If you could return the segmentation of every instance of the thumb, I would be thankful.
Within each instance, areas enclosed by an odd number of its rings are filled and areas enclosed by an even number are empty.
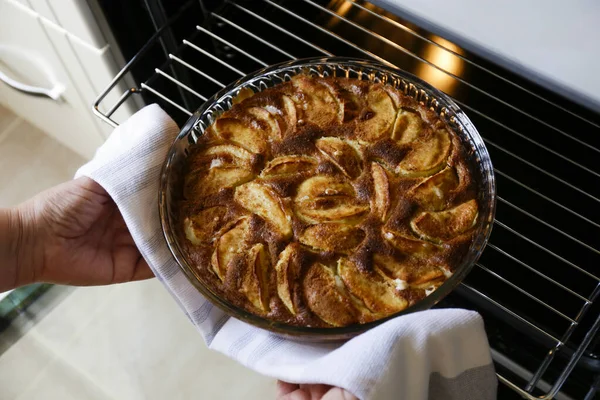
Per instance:
[[[360,400],[355,396],[349,392],[341,388],[337,387],[333,387],[323,396],[321,400]]]

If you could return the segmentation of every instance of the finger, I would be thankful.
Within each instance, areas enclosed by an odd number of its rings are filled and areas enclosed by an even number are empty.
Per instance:
[[[321,399],[322,400],[359,400],[358,398],[349,392],[343,389],[338,387],[334,387],[329,390]]]
[[[129,231],[125,221],[120,211],[114,202],[111,200],[113,208],[115,212],[113,224],[114,229],[117,230],[124,232],[122,231],[129,233]]]
[[[113,242],[114,246],[129,246],[133,247],[137,249],[135,242],[133,238],[127,228],[124,228],[114,232]]]
[[[317,399],[321,399],[325,393],[327,393],[332,387],[333,386],[322,384],[300,384],[300,389],[302,389],[311,394],[312,398]]]
[[[107,192],[102,186],[92,179],[85,176],[83,176],[73,180],[73,184],[79,185],[83,188],[92,192],[98,195],[105,196],[110,199]]]
[[[300,385],[291,383],[278,380],[277,383],[277,398],[292,392],[298,389]]]
[[[137,281],[152,278],[155,276],[154,274],[145,260],[141,255],[140,260],[137,262],[134,273],[132,277],[131,281]]]
[[[285,395],[277,398],[277,400],[312,400],[312,398],[310,394],[302,389],[297,389],[292,392]]]

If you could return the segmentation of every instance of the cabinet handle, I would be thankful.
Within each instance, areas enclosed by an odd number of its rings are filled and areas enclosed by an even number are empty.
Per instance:
[[[65,90],[65,86],[58,81],[48,66],[40,58],[25,51],[19,48],[4,45],[0,45],[0,56],[3,54],[12,54],[13,57],[20,58],[32,65],[37,66],[42,74],[44,75],[53,86],[50,88],[46,88],[29,85],[18,81],[10,77],[1,70],[0,71],[0,80],[12,88],[28,95],[40,97],[47,97],[56,101],[60,100]]]

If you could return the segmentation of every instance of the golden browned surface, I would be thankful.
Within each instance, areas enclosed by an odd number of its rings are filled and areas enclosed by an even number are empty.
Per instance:
[[[180,215],[181,237],[187,254],[207,284],[224,299],[252,313],[289,324],[309,326],[341,326],[372,321],[400,311],[428,295],[449,277],[468,249],[478,213],[474,185],[458,137],[433,113],[389,86],[339,78],[316,78],[300,75],[287,82],[253,95],[246,91],[207,131],[188,158]]]

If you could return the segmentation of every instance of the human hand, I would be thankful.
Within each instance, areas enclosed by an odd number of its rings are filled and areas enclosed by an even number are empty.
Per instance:
[[[14,287],[34,282],[45,282],[75,285],[101,285],[125,282],[149,278],[153,275],[147,264],[140,254],[115,203],[101,186],[89,178],[83,177],[62,184],[40,194],[15,209],[19,227],[18,264]],[[0,292],[4,283],[0,282]]]
[[[277,395],[276,400],[358,400],[358,398],[342,388],[319,384],[294,384],[281,381],[277,381]]]

